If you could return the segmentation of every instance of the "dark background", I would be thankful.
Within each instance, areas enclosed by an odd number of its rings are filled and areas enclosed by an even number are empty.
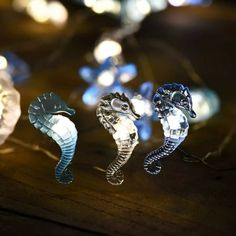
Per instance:
[[[163,171],[157,176],[150,176],[143,171],[143,159],[148,152],[161,145],[163,133],[159,122],[153,124],[154,134],[150,141],[138,145],[129,161],[124,167],[125,181],[120,187],[110,186],[105,179],[105,174],[99,169],[105,169],[116,156],[116,146],[111,137],[98,122],[94,111],[83,106],[80,99],[81,92],[88,85],[77,76],[77,69],[85,64],[95,65],[91,55],[95,43],[103,33],[119,28],[119,21],[110,15],[97,15],[82,7],[76,7],[70,3],[70,16],[68,24],[63,28],[57,28],[53,25],[36,23],[26,15],[14,12],[10,6],[10,1],[0,1],[0,49],[13,51],[26,60],[32,68],[32,77],[15,88],[21,93],[22,116],[17,125],[15,131],[1,149],[12,151],[0,156],[0,235],[158,235],[235,235],[236,225],[235,215],[236,205],[235,183],[236,179],[235,142],[235,85],[236,25],[236,10],[234,1],[217,1],[208,8],[197,7],[169,8],[165,11],[149,15],[142,23],[139,31],[123,40],[122,45],[126,61],[136,63],[139,71],[138,77],[126,86],[136,88],[145,80],[153,80],[156,89],[160,84],[168,82],[181,82],[190,86],[207,86],[213,89],[219,94],[221,101],[221,111],[207,122],[191,126],[188,137],[181,146],[187,152],[201,158],[211,153],[205,164],[201,162],[187,162],[183,160],[183,154],[177,151],[163,161]],[[54,179],[54,168],[57,162],[46,155],[37,145],[59,157],[61,152],[56,144],[33,127],[27,120],[27,110],[30,103],[34,98],[46,91],[53,91],[65,99],[71,107],[76,108],[77,114],[73,119],[79,132],[78,146],[72,165],[74,171],[75,179],[71,185],[65,186],[56,183]],[[193,79],[194,73],[200,77],[200,82],[196,83]],[[77,97],[72,97],[71,93],[76,91]]]

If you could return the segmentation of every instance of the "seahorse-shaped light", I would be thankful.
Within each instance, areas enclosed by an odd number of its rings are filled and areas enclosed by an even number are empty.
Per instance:
[[[189,126],[187,119],[183,112],[180,110],[182,109],[186,110],[192,118],[197,117],[195,113],[192,109],[192,101],[190,93],[188,88],[180,84],[172,83],[174,84],[166,84],[160,87],[157,91],[153,98],[153,103],[161,123],[163,127],[165,139],[163,146],[158,149],[153,151],[147,155],[144,161],[144,168],[148,173],[153,174],[158,174],[161,170],[160,159],[161,159],[171,154],[180,144],[184,140],[187,135]]]
[[[21,114],[20,103],[20,95],[17,90],[14,89],[11,79],[10,79],[8,74],[3,71],[0,71],[0,145],[3,144],[8,137],[14,130],[16,124]]]
[[[131,155],[133,150],[138,143],[138,134],[137,129],[133,121],[139,119],[139,115],[135,113],[134,107],[130,100],[125,94],[115,93],[111,93],[103,97],[102,97],[97,107],[97,115],[100,122],[109,133],[113,135],[118,148],[118,153],[116,158],[108,167],[106,173],[106,177],[108,182],[113,185],[119,185],[123,183],[124,177],[123,173],[120,168],[127,162]]]
[[[68,107],[64,101],[59,97],[50,91],[49,93],[45,93],[38,97],[33,101],[31,103],[28,110],[29,118],[30,122],[33,124],[35,128],[39,129],[42,133],[46,134],[54,140],[60,147],[62,152],[60,161],[58,163],[55,169],[55,177],[57,181],[63,184],[68,184],[73,181],[73,177],[72,173],[68,168],[68,167],[72,160],[75,151],[77,139],[77,130],[74,124],[71,120],[64,116],[57,114],[60,113],[64,113],[70,115],[75,115],[75,110]]]

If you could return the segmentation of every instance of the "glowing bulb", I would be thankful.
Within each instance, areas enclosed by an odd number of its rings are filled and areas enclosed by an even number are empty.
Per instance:
[[[151,5],[151,9],[154,11],[160,11],[166,9],[168,5],[167,2],[167,0],[157,0],[159,1],[155,0],[149,0],[149,4]]]
[[[150,5],[147,0],[137,0],[136,3],[138,11],[139,11],[144,15],[146,15],[150,13],[151,12],[151,8]]]
[[[44,0],[31,0],[27,6],[26,12],[27,10],[27,12],[34,20],[38,22],[43,23],[47,22],[49,19],[49,15],[47,2]]]
[[[106,58],[110,57],[114,57],[120,55],[122,51],[121,45],[117,42],[109,39],[103,41],[97,45],[94,51],[94,56],[96,60],[100,63],[102,63]]]
[[[103,72],[99,75],[97,80],[99,85],[105,86],[106,87],[110,86],[114,83],[115,79],[114,73],[111,72],[113,71],[105,71]]]
[[[97,1],[92,7],[92,9],[95,13],[100,14],[104,13],[105,11],[106,6],[103,1]]]
[[[3,70],[7,68],[8,67],[8,63],[5,57],[0,55],[0,70]]]
[[[130,0],[126,2],[125,10],[127,19],[129,20],[127,21],[138,22],[139,22],[144,19],[145,15],[145,14],[142,13],[142,9],[141,11],[137,8],[139,7],[140,9],[140,2],[138,6],[137,1],[138,0]],[[141,4],[142,6],[142,3]]]
[[[121,6],[120,2],[116,1],[112,1],[109,9],[107,10],[110,12],[114,13],[115,14],[119,14],[121,10]]]
[[[48,3],[48,12],[50,20],[51,21],[55,24],[58,25],[64,24],[67,20],[68,18],[68,14],[67,9],[59,2],[55,1]]]
[[[135,112],[141,116],[143,116],[145,114],[144,110],[145,106],[145,102],[141,100],[136,98],[132,98],[131,100],[134,106],[135,110]]]
[[[220,108],[220,101],[216,93],[213,91],[207,88],[204,88],[200,89],[195,89],[190,91],[192,97],[193,109],[196,113],[197,115],[198,116],[194,119],[189,118],[189,121],[193,123],[200,122],[208,119],[218,112]]]
[[[186,0],[168,0],[169,4],[171,4],[173,6],[178,7],[182,6],[186,4]]]
[[[151,116],[153,113],[153,111],[151,103],[148,99],[146,99],[140,95],[136,95],[138,96],[134,96],[131,100],[134,106],[136,113],[140,115],[141,116],[148,115],[146,116]]]
[[[127,130],[126,126],[120,125],[122,124],[116,124],[118,125],[114,125],[117,131],[116,132],[113,136],[114,139],[127,140],[129,138],[129,134]]]
[[[96,4],[96,0],[84,0],[84,2],[85,6],[90,7],[90,8],[94,6]]]

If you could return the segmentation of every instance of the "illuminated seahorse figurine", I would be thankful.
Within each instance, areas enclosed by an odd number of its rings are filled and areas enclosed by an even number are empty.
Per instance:
[[[74,124],[71,120],[66,117],[58,114],[61,113],[65,113],[69,115],[75,115],[75,110],[68,107],[64,101],[54,93],[50,92],[51,93],[45,93],[40,96],[30,104],[28,111],[29,117],[30,122],[34,125],[35,128],[39,129],[42,133],[46,134],[54,140],[60,147],[62,152],[60,161],[58,163],[55,169],[55,177],[58,182],[64,184],[70,184],[73,180],[73,176],[71,170],[68,169],[69,164],[70,164],[74,154],[76,146],[77,138],[77,131]]]
[[[140,118],[138,114],[136,114],[133,105],[128,97],[123,93],[122,94],[116,93],[111,93],[103,97],[102,97],[98,105],[97,110],[97,115],[100,122],[109,133],[112,134],[118,147],[118,153],[116,158],[108,167],[106,173],[106,177],[108,182],[113,185],[121,185],[124,179],[124,175],[120,168],[127,162],[131,155],[133,150],[138,143],[138,134],[137,129],[133,121]]]
[[[160,87],[157,91],[153,98],[153,103],[155,107],[155,111],[157,112],[158,116],[163,127],[164,133],[165,138],[163,146],[158,149],[153,151],[147,155],[144,161],[144,168],[148,173],[153,174],[158,174],[161,170],[160,160],[166,156],[170,155],[180,144],[184,140],[187,135],[189,126],[188,123],[187,118],[181,109],[186,110],[192,118],[197,117],[195,113],[192,109],[192,101],[190,93],[188,88],[180,84],[172,83],[174,84],[166,84]]]

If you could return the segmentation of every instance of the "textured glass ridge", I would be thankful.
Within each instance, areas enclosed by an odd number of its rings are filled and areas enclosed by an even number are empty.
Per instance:
[[[1,73],[0,74],[0,128],[0,145],[4,143],[8,137],[14,130],[16,124],[21,114],[20,101],[20,95],[17,90],[15,90],[11,81],[8,77],[8,75],[3,72]]]
[[[70,184],[73,180],[73,176],[71,171],[68,167],[70,164],[74,155],[76,146],[77,138],[77,130],[73,122],[68,118],[58,114],[59,113],[64,113],[70,115],[75,115],[75,110],[68,107],[66,103],[59,97],[53,93],[49,92],[41,95],[31,102],[28,111],[30,123],[34,125],[35,128],[40,130],[42,133],[46,134],[50,137],[60,146],[62,154],[60,160],[57,165],[55,169],[55,177],[58,182],[64,184]]]
[[[97,116],[100,122],[104,127],[113,137],[117,145],[118,149],[117,157],[108,167],[106,171],[106,177],[108,182],[113,185],[120,185],[124,180],[124,175],[122,171],[121,172],[121,167],[127,162],[131,155],[133,150],[138,143],[138,132],[133,120],[139,119],[140,116],[135,112],[134,107],[129,98],[125,94],[115,93],[111,93],[103,97],[102,97],[97,107]]]
[[[147,155],[144,161],[144,169],[150,174],[157,174],[161,171],[161,167],[160,160],[165,157],[171,154],[183,141],[186,137],[188,133],[189,124],[187,118],[182,110],[184,110],[193,118],[197,117],[192,108],[192,99],[190,94],[189,89],[181,84],[174,83],[172,84],[166,84],[160,87],[155,94],[153,98],[153,103],[163,128],[164,134],[164,144],[158,149],[153,151]]]

